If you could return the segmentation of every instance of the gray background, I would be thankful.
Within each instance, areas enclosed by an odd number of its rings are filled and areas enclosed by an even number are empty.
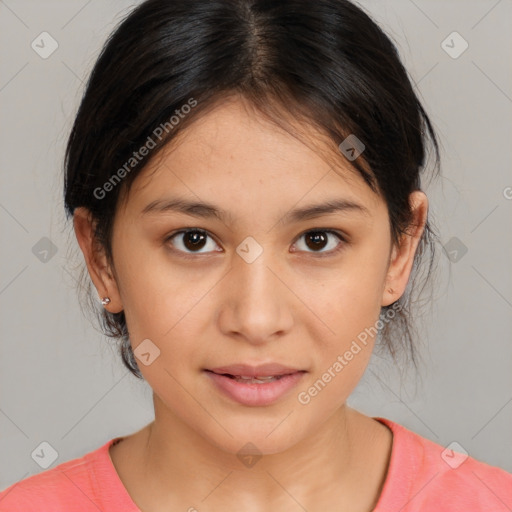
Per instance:
[[[375,358],[348,403],[371,416],[385,416],[444,446],[456,441],[474,457],[512,472],[512,199],[511,149],[512,129],[512,4],[510,0],[451,1],[407,0],[361,1],[396,42],[443,143],[443,177],[426,189],[443,244],[448,244],[452,257],[441,251],[433,312],[424,318],[418,343],[424,346],[424,363],[419,374],[410,371],[403,379],[388,361]],[[1,130],[0,143],[1,178],[0,199],[1,246],[0,303],[1,324],[0,367],[0,488],[43,470],[30,455],[45,440],[59,453],[51,467],[92,450],[116,436],[134,432],[153,419],[150,388],[127,373],[108,340],[82,315],[74,286],[82,260],[71,225],[64,222],[62,191],[62,161],[65,142],[82,92],[82,85],[107,35],[133,4],[126,1],[75,0],[71,1],[1,0],[0,5],[1,72],[0,85]],[[51,56],[44,60],[30,46],[42,31],[48,31],[60,46]],[[469,48],[456,59],[447,54],[440,44],[455,30],[469,43]],[[37,249],[50,239],[58,251],[44,262]],[[462,48],[456,40],[451,46]]]

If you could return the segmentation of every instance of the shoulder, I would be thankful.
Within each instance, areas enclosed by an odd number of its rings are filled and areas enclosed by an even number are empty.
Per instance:
[[[374,418],[388,426],[393,432],[394,440],[388,473],[378,505],[374,512],[385,512],[399,509],[403,512],[434,511],[453,512],[463,510],[474,512],[492,511],[497,512],[512,510],[512,474],[502,469],[477,460],[468,455],[459,443],[452,443],[444,447],[407,429],[403,426],[383,418]]]
[[[44,511],[61,512],[72,510],[79,512],[97,511],[98,507],[95,502],[98,498],[98,483],[102,470],[109,470],[105,463],[108,453],[108,448],[116,439],[112,439],[100,447],[78,458],[60,464],[52,469],[48,469],[19,481],[0,492],[0,512],[40,512]]]

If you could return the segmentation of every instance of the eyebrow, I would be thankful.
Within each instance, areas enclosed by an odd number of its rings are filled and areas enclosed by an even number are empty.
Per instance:
[[[174,198],[161,199],[153,201],[144,207],[140,215],[143,216],[150,214],[159,214],[173,212],[181,213],[200,218],[215,218],[225,223],[229,222],[233,223],[233,217],[231,213],[218,207],[213,204],[205,202],[193,201],[178,197]],[[313,204],[291,210],[284,215],[279,222],[283,224],[297,222],[315,218],[332,213],[354,212],[362,215],[370,216],[370,211],[363,205],[347,199],[339,198],[334,198],[318,204]]]

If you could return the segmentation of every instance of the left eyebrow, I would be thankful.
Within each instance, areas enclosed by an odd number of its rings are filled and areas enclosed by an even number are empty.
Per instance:
[[[295,209],[285,214],[281,221],[283,223],[288,223],[297,222],[314,218],[333,213],[337,213],[352,212],[369,216],[371,215],[369,210],[361,204],[347,199],[333,199],[320,204],[314,204]]]
[[[218,207],[212,203],[193,201],[178,197],[174,198],[162,199],[153,201],[144,207],[140,214],[142,216],[152,213],[160,213],[177,212],[200,218],[209,218],[214,217],[226,223],[233,220],[231,213]],[[315,218],[334,213],[352,212],[369,216],[371,215],[369,210],[361,204],[347,199],[337,198],[321,203],[308,205],[304,207],[294,209],[287,213],[281,218],[280,223],[292,223]]]

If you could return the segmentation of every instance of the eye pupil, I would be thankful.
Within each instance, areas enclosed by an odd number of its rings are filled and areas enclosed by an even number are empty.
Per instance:
[[[310,232],[306,238],[306,243],[310,249],[321,249],[325,247],[325,244],[327,240],[327,238],[323,232]],[[309,240],[313,240],[313,245],[312,248],[308,242]],[[321,247],[317,246],[320,242]]]
[[[184,244],[189,250],[200,249],[204,246],[204,243],[206,238],[205,234],[197,231],[190,231],[185,233],[184,238]]]

